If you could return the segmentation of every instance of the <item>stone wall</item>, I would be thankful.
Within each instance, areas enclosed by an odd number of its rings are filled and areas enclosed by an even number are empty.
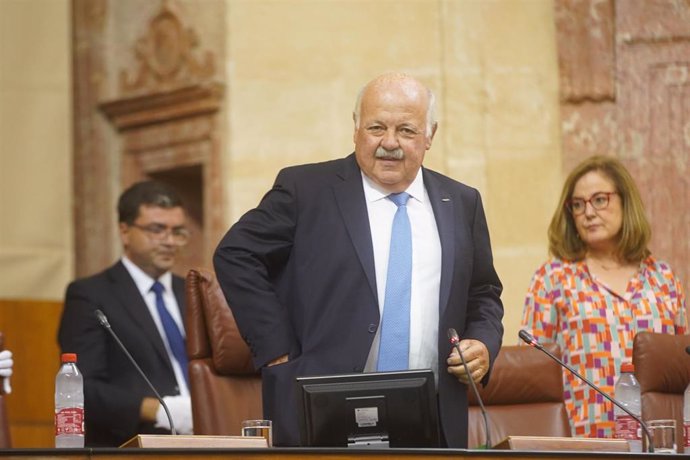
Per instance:
[[[688,174],[690,165],[690,3],[670,0],[585,0],[579,1],[557,0],[555,5],[561,85],[562,137],[564,165],[566,172],[583,158],[593,154],[613,155],[621,158],[629,169],[639,187],[652,227],[653,234],[651,249],[654,255],[669,262],[687,288],[690,275],[690,222],[686,212],[690,207],[690,192]]]
[[[71,204],[70,180],[74,181],[74,244],[68,238],[59,248],[75,256],[75,267],[63,260],[52,288],[34,289],[37,271],[30,265],[20,271],[25,287],[15,284],[3,295],[20,299],[39,295],[58,300],[71,277],[96,272],[120,255],[115,228],[114,202],[122,187],[136,178],[163,173],[168,158],[192,158],[204,186],[199,229],[205,243],[187,263],[208,265],[214,244],[227,226],[258,201],[282,166],[345,156],[353,149],[351,113],[358,88],[377,74],[390,70],[404,70],[426,82],[438,94],[440,127],[426,164],[482,191],[493,241],[497,267],[505,285],[507,343],[513,343],[530,274],[546,255],[544,234],[562,176],[559,142],[557,68],[553,4],[546,0],[477,2],[406,0],[402,1],[214,0],[203,1],[74,0],[72,7],[74,63],[74,172],[59,181],[66,193],[50,197],[59,200],[60,227],[71,236],[70,215]],[[214,113],[212,133],[205,136],[209,163],[195,162],[192,149],[179,154],[181,144],[165,132],[173,126],[161,118],[138,133],[122,126],[122,110],[131,110],[140,98],[163,95],[185,85],[152,87],[132,92],[123,86],[122,74],[132,81],[141,69],[147,36],[165,43],[165,29],[156,36],[154,21],[164,8],[172,8],[190,39],[190,55],[202,64],[208,55],[215,65],[211,77],[184,84],[219,84],[221,99]],[[53,143],[65,152],[58,157],[62,168],[69,167],[70,136],[66,134]],[[148,53],[158,59],[173,59],[175,53],[164,47],[162,54]],[[131,157],[130,153],[147,149],[155,155]],[[5,252],[17,249],[14,242],[4,243]],[[61,78],[68,78],[69,70],[56,68]],[[12,167],[28,176],[32,170]],[[28,254],[12,266],[31,260]],[[21,206],[32,208],[29,198]],[[68,60],[69,52],[58,53]]]
[[[35,1],[0,1],[0,298],[56,299],[62,296],[66,281],[73,275],[73,261],[71,143],[71,93],[69,0]]]

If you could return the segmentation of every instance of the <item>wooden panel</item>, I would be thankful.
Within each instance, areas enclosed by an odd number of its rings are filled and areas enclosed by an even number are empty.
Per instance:
[[[503,450],[503,449],[529,451],[529,450],[542,451],[583,451],[606,452],[630,452],[628,441],[621,439],[593,438],[557,437],[529,436],[509,436],[494,447],[494,449]]]
[[[187,449],[194,448],[268,448],[267,439],[261,436],[223,436],[201,435],[137,435],[120,446],[122,448],[134,449],[143,448],[171,448],[175,449],[183,448]]]
[[[2,453],[3,458],[9,460],[26,460],[30,459],[51,460],[75,460],[79,459],[118,460],[125,458],[129,460],[152,460],[156,459],[177,460],[201,459],[206,460],[290,460],[304,459],[325,460],[393,460],[406,459],[415,460],[482,460],[517,459],[561,460],[568,459],[607,460],[616,459],[637,460],[661,457],[642,453],[556,452],[508,451],[441,449],[329,449],[274,448],[270,449],[128,449],[124,451],[115,449],[86,449],[78,454],[73,450],[54,449],[49,451],[19,452],[6,451]]]
[[[57,344],[57,330],[62,309],[62,302],[51,301],[7,300],[0,299],[0,330],[5,334],[5,347],[13,352],[15,364],[12,379],[12,393],[6,397],[9,417],[11,424],[12,445],[17,448],[26,447],[52,447],[54,443],[53,414],[54,400],[54,378],[59,366],[59,348]]]

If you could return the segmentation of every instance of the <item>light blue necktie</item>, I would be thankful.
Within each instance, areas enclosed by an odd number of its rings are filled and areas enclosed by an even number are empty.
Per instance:
[[[412,256],[412,246],[411,227],[407,212],[406,204],[410,196],[408,193],[403,192],[389,195],[388,198],[396,204],[398,208],[393,220],[391,235],[386,286],[377,367],[378,371],[404,370],[408,368],[409,350]]]
[[[166,307],[163,297],[164,286],[159,281],[155,281],[151,289],[155,294],[157,310],[167,338],[171,351],[181,368],[188,387],[189,387],[188,366],[188,360],[185,345],[185,341],[176,323]]]

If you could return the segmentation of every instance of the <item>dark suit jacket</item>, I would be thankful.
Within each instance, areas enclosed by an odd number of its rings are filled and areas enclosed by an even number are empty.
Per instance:
[[[274,440],[276,445],[299,445],[299,432],[293,382],[296,376],[359,372],[363,369],[380,320],[377,295],[373,250],[361,174],[353,154],[344,159],[288,168],[280,172],[272,189],[265,196],[257,208],[248,212],[228,231],[213,257],[217,276],[245,340],[249,344],[256,368],[262,368],[264,416],[274,421]],[[478,339],[488,346],[492,364],[501,346],[503,306],[500,300],[501,284],[494,270],[487,226],[479,192],[432,171],[423,169],[424,181],[434,212],[442,248],[442,268],[439,305],[440,315],[438,353],[440,418],[446,441],[450,447],[465,447],[467,442],[466,387],[445,371],[445,363],[451,348],[446,337],[447,328],[454,327],[462,338]],[[264,368],[266,363],[286,353],[291,357],[288,363]]]
[[[58,335],[58,340],[62,351],[78,353],[77,365],[84,377],[86,436],[86,444],[92,446],[117,446],[139,433],[166,432],[153,428],[153,424],[140,424],[140,404],[145,396],[156,397],[112,337],[97,321],[93,311],[100,308],[107,317],[114,331],[161,395],[174,395],[179,393],[173,370],[162,339],[138,288],[121,261],[103,272],[90,277],[72,282],[68,287]],[[184,279],[173,275],[173,291],[184,315]]]

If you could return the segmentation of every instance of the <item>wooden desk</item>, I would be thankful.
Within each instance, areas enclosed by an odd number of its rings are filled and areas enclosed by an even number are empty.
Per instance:
[[[663,459],[668,460],[679,456],[619,453],[575,452],[498,451],[450,449],[388,449],[384,450],[362,449],[279,448],[265,449],[108,449],[0,449],[0,458],[12,460],[121,460],[125,459],[140,460],[290,460],[306,459],[311,460],[391,460],[395,459],[418,460],[448,460],[452,458],[456,460],[525,460],[529,459],[548,460],[580,459],[597,460],[610,460],[617,459],[636,460]]]

